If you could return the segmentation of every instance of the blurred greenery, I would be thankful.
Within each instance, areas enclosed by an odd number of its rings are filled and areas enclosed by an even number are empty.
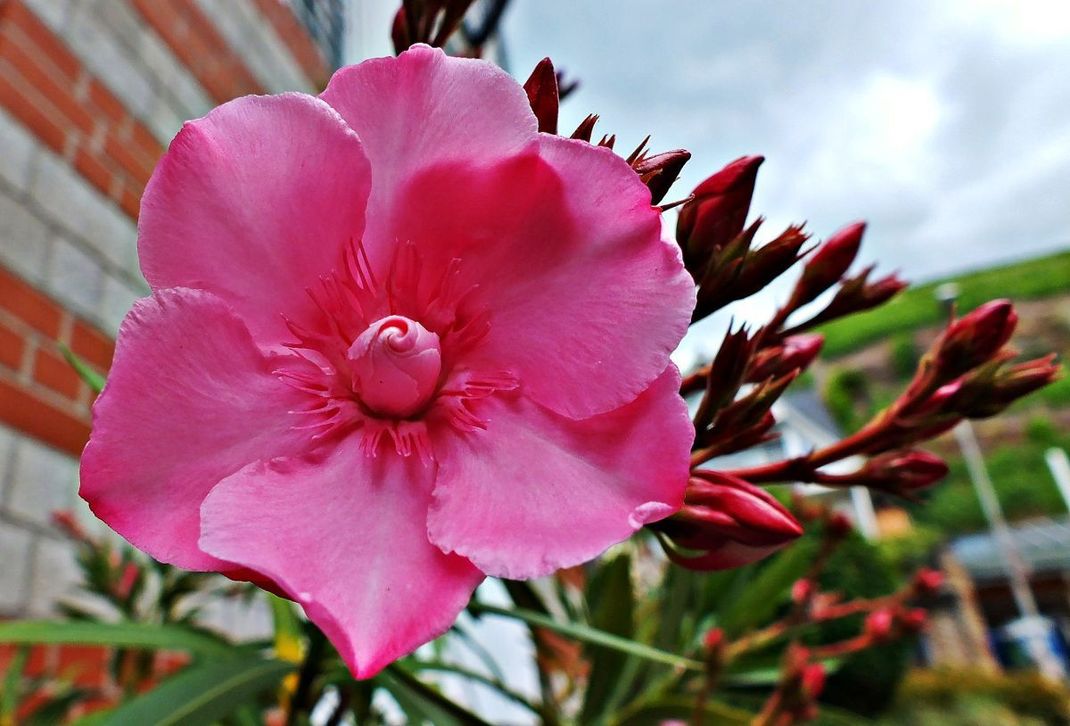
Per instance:
[[[823,354],[829,358],[840,357],[878,341],[925,326],[938,324],[944,315],[934,297],[936,287],[952,280],[959,286],[958,308],[962,311],[968,311],[991,299],[1009,297],[1017,301],[1041,298],[1070,289],[1070,251],[1011,265],[944,279],[910,288],[885,305],[873,310],[825,325],[819,330],[826,336]]]
[[[895,706],[877,722],[882,726],[909,724],[913,726],[1019,726],[1063,725],[1070,722],[1070,693],[1065,685],[1048,682],[1033,672],[993,673],[960,668],[911,671],[904,680],[896,698]]]

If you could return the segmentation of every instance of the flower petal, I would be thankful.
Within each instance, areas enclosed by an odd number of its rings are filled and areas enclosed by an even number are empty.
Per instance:
[[[370,187],[370,168],[357,136],[330,106],[313,96],[289,92],[276,96],[248,96],[223,104],[204,117],[185,124],[158,165],[146,189],[141,206],[138,247],[142,270],[153,289],[182,286],[205,289],[218,294],[241,315],[258,341],[270,345],[289,338],[280,314],[303,321],[314,306],[305,290],[340,263],[343,245],[362,236],[366,202]]]
[[[93,407],[93,434],[82,455],[80,493],[99,517],[140,549],[163,561],[193,570],[232,569],[198,549],[200,503],[212,487],[225,477],[260,458],[291,454],[304,448],[309,437],[291,428],[295,420],[287,412],[297,406],[294,391],[271,374],[276,362],[260,352],[240,318],[219,298],[205,291],[178,288],[159,291],[137,302],[120,327],[114,363],[103,391]]]
[[[388,223],[397,204],[399,191],[419,170],[450,161],[476,167],[513,153],[534,141],[537,133],[537,122],[521,86],[500,68],[483,60],[449,57],[439,49],[418,45],[395,57],[373,59],[337,70],[321,97],[338,111],[359,136],[375,171],[369,208],[367,240],[371,257],[377,265],[388,264],[395,241]]]
[[[474,367],[508,369],[521,380],[526,395],[561,414],[578,419],[610,411],[635,399],[669,364],[669,355],[686,332],[695,300],[694,284],[682,265],[677,245],[664,239],[659,212],[651,207],[649,191],[625,162],[608,150],[581,142],[542,135],[538,147],[486,167],[440,166],[415,177],[393,222],[392,238],[412,241],[427,268],[444,268],[454,258],[460,259],[461,289],[476,285],[473,304],[490,314],[490,332],[479,344],[478,361],[464,361]]]
[[[693,430],[683,401],[678,393],[680,377],[675,367],[669,367],[636,401],[616,411],[579,421],[556,415],[519,396],[509,400],[497,396],[482,400],[473,411],[487,422],[487,429],[463,436],[445,437],[435,442],[439,471],[427,528],[433,542],[446,551],[464,555],[487,574],[510,578],[529,578],[587,561],[628,536],[644,524],[667,516],[681,507],[687,478]]]
[[[217,557],[242,564],[272,579],[305,609],[306,614],[329,636],[357,678],[369,678],[391,662],[447,630],[484,576],[462,557],[444,554],[428,541],[425,521],[434,471],[415,460],[391,455],[364,456],[355,437],[349,437],[329,452],[314,458],[278,460],[252,465],[220,483],[204,501],[201,546]]]

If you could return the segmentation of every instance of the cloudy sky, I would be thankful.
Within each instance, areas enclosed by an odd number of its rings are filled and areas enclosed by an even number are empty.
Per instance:
[[[730,2],[726,0],[513,0],[505,21],[510,69],[520,78],[546,54],[583,84],[563,107],[564,123],[571,128],[589,112],[601,113],[604,127],[631,145],[652,132],[656,149],[687,147],[694,155],[677,190],[682,194],[725,162],[747,153],[766,155],[754,209],[768,216],[771,228],[804,219],[819,236],[859,217],[871,221],[864,255],[917,280],[1070,246],[1070,2],[1017,0],[899,0],[889,3],[831,0]]]

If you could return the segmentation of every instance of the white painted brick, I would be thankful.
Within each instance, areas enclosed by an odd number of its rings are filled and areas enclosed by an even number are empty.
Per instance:
[[[104,278],[105,272],[99,261],[64,235],[57,235],[53,240],[52,258],[45,281],[45,287],[65,304],[73,308],[82,315],[96,320],[100,317],[98,311],[103,296]]]
[[[92,0],[102,23],[122,43],[126,45],[144,67],[160,94],[169,96],[180,117],[189,118],[202,115],[214,105],[185,66],[141,19],[127,0]],[[160,139],[169,140],[171,135]]]
[[[31,196],[52,220],[84,240],[105,258],[119,267],[125,266],[136,243],[136,228],[133,222],[121,212],[113,202],[101,194],[63,160],[50,153],[42,152],[30,189]]]
[[[22,435],[17,433],[12,429],[0,424],[0,504],[2,504],[6,498],[6,494],[9,477],[16,441]]]
[[[44,527],[51,527],[51,515],[53,511],[67,509],[73,505],[77,488],[77,464],[76,460],[29,437],[20,437],[16,445],[12,468],[9,478],[9,491],[5,502],[7,512],[13,517]]]
[[[278,37],[270,23],[248,0],[232,0],[228,3],[215,0],[198,0],[198,5],[213,21],[228,43],[242,59],[250,71],[267,90],[275,93],[290,90],[310,92],[314,90],[298,64]]]
[[[24,191],[29,183],[29,177],[32,160],[39,145],[30,133],[4,110],[0,108],[0,177],[20,191]]]
[[[82,579],[80,570],[77,564],[74,546],[69,542],[40,537],[36,543],[30,578],[30,600],[27,613],[32,617],[47,617],[60,614],[56,606],[63,598],[78,594]]]
[[[39,283],[44,277],[50,234],[45,224],[19,201],[11,198],[0,188],[0,261],[28,280]]]
[[[112,275],[106,275],[100,310],[100,318],[106,327],[107,331],[114,334],[118,329],[120,323],[131,308],[134,301],[148,294],[147,290],[136,287],[125,280],[116,277]]]
[[[146,115],[153,104],[155,97],[154,87],[131,51],[120,44],[112,33],[102,23],[95,7],[90,3],[76,9],[63,34],[65,39],[82,61],[124,104],[133,115],[140,118]]]
[[[179,131],[185,118],[183,114],[168,103],[161,97],[143,120],[145,124],[156,138],[166,145]]]
[[[0,613],[8,615],[20,615],[28,598],[28,571],[30,563],[32,538],[30,533],[14,524],[0,519]]]
[[[54,32],[61,33],[65,26],[68,19],[71,7],[71,0],[25,0],[27,4],[41,20],[51,27]]]

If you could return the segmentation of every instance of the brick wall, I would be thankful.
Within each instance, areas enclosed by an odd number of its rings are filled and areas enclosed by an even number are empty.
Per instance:
[[[288,90],[317,91],[329,73],[324,57],[285,1],[267,0],[0,0],[0,617],[49,615],[55,598],[68,591],[76,576],[71,550],[48,523],[52,509],[81,507],[77,498],[77,456],[88,437],[93,394],[61,357],[64,344],[102,373],[111,361],[114,331],[134,300],[148,293],[136,260],[136,221],[140,195],[160,154],[184,120],[202,115],[212,106],[238,95]]]

